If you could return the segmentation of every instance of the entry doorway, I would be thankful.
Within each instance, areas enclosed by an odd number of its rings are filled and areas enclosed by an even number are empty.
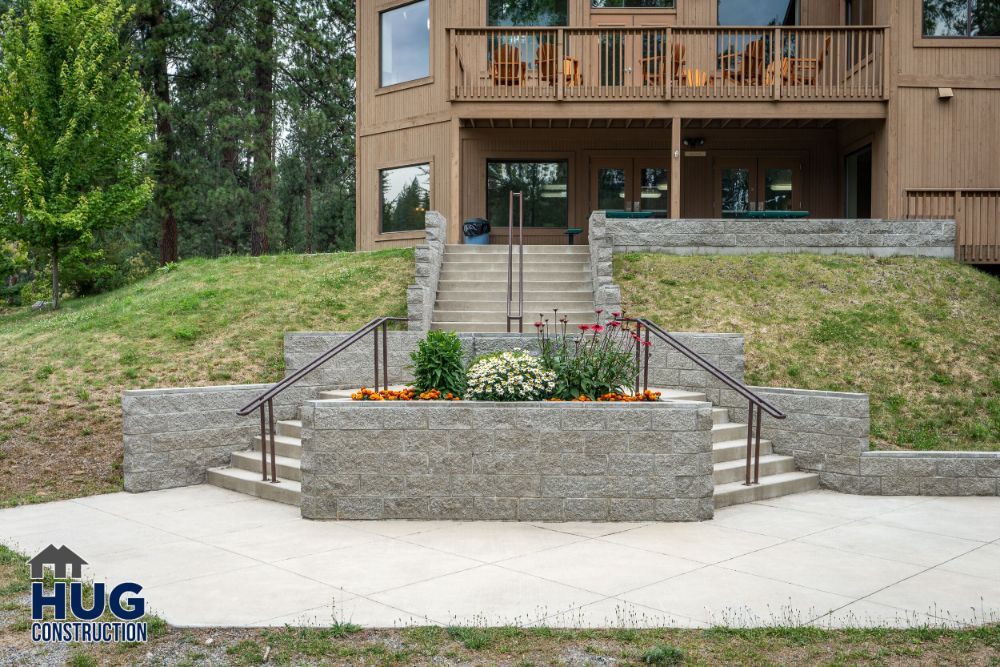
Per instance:
[[[846,156],[845,163],[845,192],[846,196],[845,209],[845,217],[852,219],[867,219],[872,217],[872,147],[870,145]]]
[[[715,163],[715,214],[723,218],[735,218],[746,212],[761,211],[804,211],[802,192],[802,171],[801,160],[796,157],[748,157],[719,158]]]
[[[591,189],[593,210],[644,212],[651,212],[658,217],[670,217],[670,175],[667,159],[648,158],[595,158],[591,164]]]

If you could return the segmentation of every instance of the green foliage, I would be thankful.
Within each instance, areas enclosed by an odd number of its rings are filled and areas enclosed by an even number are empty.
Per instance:
[[[451,332],[432,330],[418,345],[416,350],[411,354],[414,376],[414,387],[422,393],[435,388],[443,394],[450,393],[456,396],[463,396],[465,389],[465,372],[462,345],[457,335]]]
[[[635,357],[635,332],[618,322],[611,321],[606,325],[592,325],[574,335],[569,332],[565,323],[561,322],[555,326],[556,333],[550,333],[548,324],[541,321],[535,324],[538,331],[543,363],[556,374],[555,397],[565,400],[570,400],[585,396],[593,400],[603,395],[631,387],[634,383],[638,370]]]
[[[51,253],[49,259],[57,266],[61,248],[90,244],[96,231],[128,223],[145,207],[151,196],[151,181],[145,176],[142,156],[147,150],[150,130],[145,97],[118,38],[127,17],[115,0],[31,0],[25,3],[23,13],[9,13],[3,20],[0,29],[0,121],[8,139],[0,145],[0,223],[7,236],[21,240],[33,248]]]
[[[486,629],[474,627],[448,627],[447,632],[448,636],[459,642],[466,648],[470,650],[481,650],[487,647],[491,644],[491,635]]]
[[[653,665],[665,665],[670,666],[683,664],[684,659],[684,655],[683,651],[675,647],[663,644],[659,644],[645,651],[641,658],[642,664]]]

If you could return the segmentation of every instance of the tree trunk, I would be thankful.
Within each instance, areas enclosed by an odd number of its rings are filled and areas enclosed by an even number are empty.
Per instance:
[[[58,240],[53,240],[52,245],[52,306],[54,310],[59,309],[60,305],[59,257],[59,245]]]
[[[308,154],[305,156],[304,179],[304,212],[306,227],[306,253],[311,254],[314,252],[313,247],[313,217],[312,194],[312,165],[311,158]]]
[[[274,138],[273,134],[275,53],[274,48],[274,0],[257,0],[254,66],[254,114],[256,122],[256,137],[253,143],[253,162],[252,191],[255,201],[256,215],[251,234],[251,254],[257,256],[269,253],[268,227],[272,194],[273,174]]]
[[[178,188],[176,157],[176,141],[170,117],[172,107],[168,73],[166,21],[166,4],[164,0],[152,0],[148,19],[150,28],[149,45],[149,74],[152,79],[156,111],[157,162],[155,167],[157,176],[154,194],[154,205],[160,220],[161,233],[160,244],[160,265],[178,261],[178,229],[173,199]]]

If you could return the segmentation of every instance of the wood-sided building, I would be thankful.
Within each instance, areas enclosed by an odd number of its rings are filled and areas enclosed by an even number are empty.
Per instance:
[[[971,262],[1000,264],[1000,0],[387,0],[368,0],[357,8],[357,247],[363,249],[409,246],[421,241],[423,212],[431,207],[448,217],[448,242],[460,243],[462,220],[486,217],[497,241],[505,239],[509,190],[524,191],[526,235],[535,243],[564,243],[566,228],[586,228],[591,210],[619,210],[668,218],[748,217],[753,215],[847,218],[955,217],[959,224],[958,257]]]

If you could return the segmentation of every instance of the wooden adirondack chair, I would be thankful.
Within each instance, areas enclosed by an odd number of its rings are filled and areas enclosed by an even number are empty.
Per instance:
[[[490,77],[495,85],[518,86],[524,84],[527,74],[527,63],[521,60],[520,52],[518,48],[507,45],[498,45],[493,52],[492,58],[490,62]]]
[[[655,55],[650,57],[640,58],[639,62],[642,70],[644,85],[665,85],[667,72],[671,70],[668,55]],[[672,77],[675,82],[681,82],[686,63],[686,46],[675,42],[672,46],[673,60]]]
[[[832,44],[832,36],[827,36],[824,41],[823,50],[815,57],[809,57],[783,58],[781,68],[782,80],[789,85],[816,85],[822,72],[825,60],[829,55]]]

